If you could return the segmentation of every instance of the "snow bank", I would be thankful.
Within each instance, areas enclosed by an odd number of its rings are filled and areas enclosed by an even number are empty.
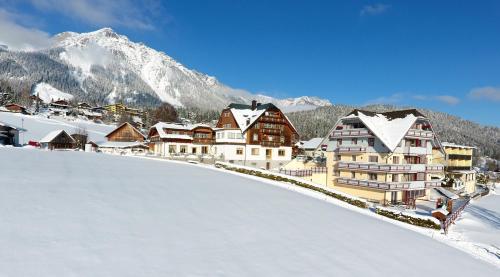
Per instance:
[[[1,166],[0,199],[0,270],[4,276],[297,276],[393,276],[401,271],[406,276],[433,276],[437,275],[474,276],[496,276],[498,269],[444,244],[389,223],[300,194],[220,170],[203,168],[199,165],[193,165],[82,152],[52,152],[14,148],[0,148],[0,156],[9,162]]]

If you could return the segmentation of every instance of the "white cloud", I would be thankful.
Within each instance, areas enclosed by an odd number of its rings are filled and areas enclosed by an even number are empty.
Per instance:
[[[389,96],[384,96],[373,99],[366,102],[365,105],[378,104],[397,104],[401,102],[404,98],[405,94],[401,93],[396,93]]]
[[[391,6],[389,5],[378,3],[377,4],[367,5],[366,5],[361,9],[360,14],[361,16],[374,15],[378,15],[383,13],[387,11]]]
[[[410,100],[427,101],[439,101],[449,105],[457,105],[460,101],[460,99],[456,97],[448,95],[437,95],[433,96],[433,95],[429,96],[420,94],[404,93],[396,93],[389,96],[384,96],[368,101],[365,105],[374,104],[412,104]]]
[[[440,95],[432,97],[437,100],[445,103],[449,105],[457,105],[460,101],[460,99],[456,97],[448,95]]]
[[[37,9],[46,12],[54,12],[70,18],[73,18],[85,23],[95,26],[121,26],[138,29],[155,29],[151,22],[150,15],[154,14],[159,8],[157,1],[151,0],[141,4],[138,4],[130,0],[114,0],[112,1],[106,0],[30,0],[31,4]]]
[[[17,23],[17,21],[24,21],[22,15],[10,12],[4,9],[0,9],[0,44],[7,45],[10,49],[26,51],[29,51],[41,49],[49,47],[52,43],[51,36],[47,33],[34,28],[28,27]]]
[[[476,88],[471,90],[469,94],[468,94],[470,98],[475,99],[482,99],[494,101],[500,101],[500,88],[490,87],[483,87],[479,88]]]

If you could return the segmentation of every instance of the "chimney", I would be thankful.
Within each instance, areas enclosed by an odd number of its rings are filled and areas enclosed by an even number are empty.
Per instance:
[[[252,102],[251,109],[254,110],[256,109],[257,105],[257,101],[256,100],[252,100]]]

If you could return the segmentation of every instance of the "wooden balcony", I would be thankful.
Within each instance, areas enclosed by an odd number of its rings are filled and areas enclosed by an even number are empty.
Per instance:
[[[281,130],[279,129],[272,129],[264,128],[266,129],[262,129],[262,133],[272,135],[279,135],[281,134]]]
[[[356,129],[338,130],[334,130],[330,135],[330,139],[333,139],[347,137],[364,137],[373,135],[369,132],[369,130],[365,128],[358,128]]]
[[[262,146],[267,147],[280,147],[281,145],[281,143],[280,142],[270,141],[262,141],[261,144]]]
[[[337,178],[337,181],[339,184],[348,185],[377,189],[384,190],[399,190],[410,189],[411,187],[411,183],[409,182],[394,182],[396,183],[383,182],[367,180],[362,180],[346,178]]]
[[[366,147],[352,147],[340,146],[336,148],[335,151],[339,153],[355,153],[366,152]]]
[[[350,163],[346,162],[338,162],[337,165],[338,169],[348,169],[358,171],[381,172],[397,172],[395,173],[402,172],[400,173],[412,171],[410,170],[412,169],[411,165],[404,165],[382,164],[359,163],[354,162]]]
[[[275,123],[284,123],[286,122],[284,118],[275,117],[271,116],[262,116],[259,120],[260,122]]]
[[[407,132],[406,136],[408,137],[419,138],[427,138],[431,139],[435,136],[434,135],[432,131],[425,130],[411,129]]]
[[[215,139],[205,138],[194,138],[193,141],[194,144],[213,144],[215,143]]]
[[[444,165],[426,165],[425,170],[427,172],[442,172],[444,169]]]

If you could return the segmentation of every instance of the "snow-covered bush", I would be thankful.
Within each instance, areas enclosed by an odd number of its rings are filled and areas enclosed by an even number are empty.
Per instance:
[[[389,210],[381,207],[376,207],[376,213],[383,216],[396,220],[417,226],[429,228],[439,230],[441,229],[441,225],[437,219],[420,217],[416,215],[412,215],[398,211]]]

